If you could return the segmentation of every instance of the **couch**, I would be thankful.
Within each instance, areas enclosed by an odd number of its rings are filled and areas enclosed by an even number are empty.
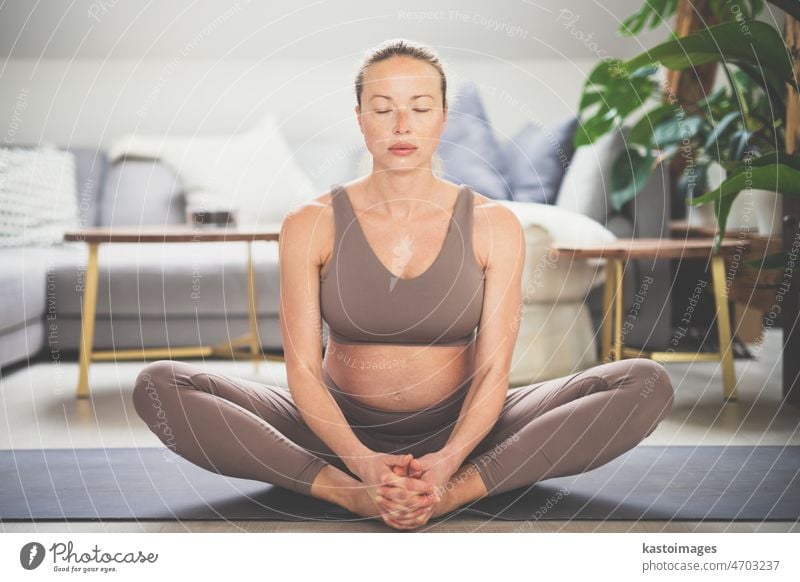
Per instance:
[[[114,349],[210,344],[232,339],[248,331],[245,243],[187,243],[179,245],[101,245],[99,255],[99,285],[94,344],[97,349]],[[592,218],[556,205],[503,201],[520,219],[526,232],[527,261],[523,278],[523,310],[511,374],[511,385],[521,385],[566,374],[597,362],[598,308],[589,299],[603,289],[604,273],[602,262],[560,260],[547,252],[548,241],[597,243],[632,234],[647,236],[657,227],[663,231],[664,225],[644,224],[637,216],[637,204],[650,203],[644,198],[605,226]],[[83,243],[65,243],[43,248],[4,249],[0,252],[2,303],[0,310],[0,367],[35,357],[54,359],[68,353],[78,355],[83,282],[87,253]],[[76,156],[82,225],[171,224],[184,222],[185,198],[179,178],[160,161],[131,158],[110,164],[103,149],[69,148]],[[259,326],[262,348],[280,351],[282,342],[278,321],[279,281],[277,243],[256,243],[255,248]],[[298,150],[298,163],[307,169],[319,194],[331,185],[356,178],[363,151],[353,147],[349,156],[330,165],[320,162],[341,151],[341,145],[320,143]],[[201,280],[201,292],[192,296],[192,286]]]

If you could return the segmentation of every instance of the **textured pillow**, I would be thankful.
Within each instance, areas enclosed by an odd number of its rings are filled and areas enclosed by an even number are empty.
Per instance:
[[[575,151],[559,191],[556,204],[560,208],[577,212],[605,225],[611,209],[610,192],[612,166],[617,156],[625,147],[625,139],[622,131],[612,131],[591,144],[582,146]]]
[[[437,151],[443,165],[443,177],[455,183],[469,184],[482,194],[492,199],[511,200],[511,195],[504,176],[506,168],[501,148],[488,121],[486,113],[475,84],[468,82],[462,84],[453,104],[448,107],[448,117]]]
[[[43,246],[62,243],[64,232],[79,227],[79,220],[75,157],[72,153],[58,149],[48,149],[0,148],[0,247]]]
[[[267,115],[251,130],[232,136],[186,136],[172,137],[131,135],[115,140],[109,149],[109,157],[113,162],[123,156],[146,157],[160,160],[172,167],[186,188],[187,205],[194,206],[235,208],[239,224],[280,223],[291,208],[314,196],[313,184],[297,164],[283,135],[272,116]]]
[[[570,116],[544,129],[530,121],[504,145],[504,155],[507,168],[506,174],[513,200],[520,202],[530,202],[546,204],[552,204],[556,202],[560,186],[574,152],[572,144],[573,136],[578,124],[578,119],[574,116]]]

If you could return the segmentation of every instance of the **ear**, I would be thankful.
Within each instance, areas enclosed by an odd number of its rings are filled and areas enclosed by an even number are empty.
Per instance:
[[[359,127],[363,135],[363,127],[361,117],[361,113],[360,108],[357,104],[354,108],[354,112],[355,112],[357,117],[357,121],[359,125]]]

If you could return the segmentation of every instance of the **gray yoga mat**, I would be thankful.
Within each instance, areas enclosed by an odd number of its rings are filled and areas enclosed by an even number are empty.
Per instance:
[[[484,499],[437,519],[446,519],[457,513],[501,520],[604,520],[797,521],[800,515],[800,446],[638,446],[603,466],[582,474],[548,480]],[[0,521],[125,520],[335,520],[350,521],[364,519],[338,506],[261,482],[227,477],[202,469],[165,448],[0,450]]]

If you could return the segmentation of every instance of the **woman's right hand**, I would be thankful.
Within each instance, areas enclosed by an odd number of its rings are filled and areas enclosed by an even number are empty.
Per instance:
[[[406,507],[406,513],[430,506],[436,501],[434,488],[431,484],[414,477],[408,476],[408,466],[414,457],[410,454],[398,455],[376,453],[362,457],[353,471],[367,487],[367,491],[370,497],[382,511],[383,520],[393,527],[398,527],[397,521],[392,523],[395,512],[388,512],[381,507],[380,502],[382,497],[380,489],[384,486],[391,486],[404,488],[407,492],[403,503]]]

